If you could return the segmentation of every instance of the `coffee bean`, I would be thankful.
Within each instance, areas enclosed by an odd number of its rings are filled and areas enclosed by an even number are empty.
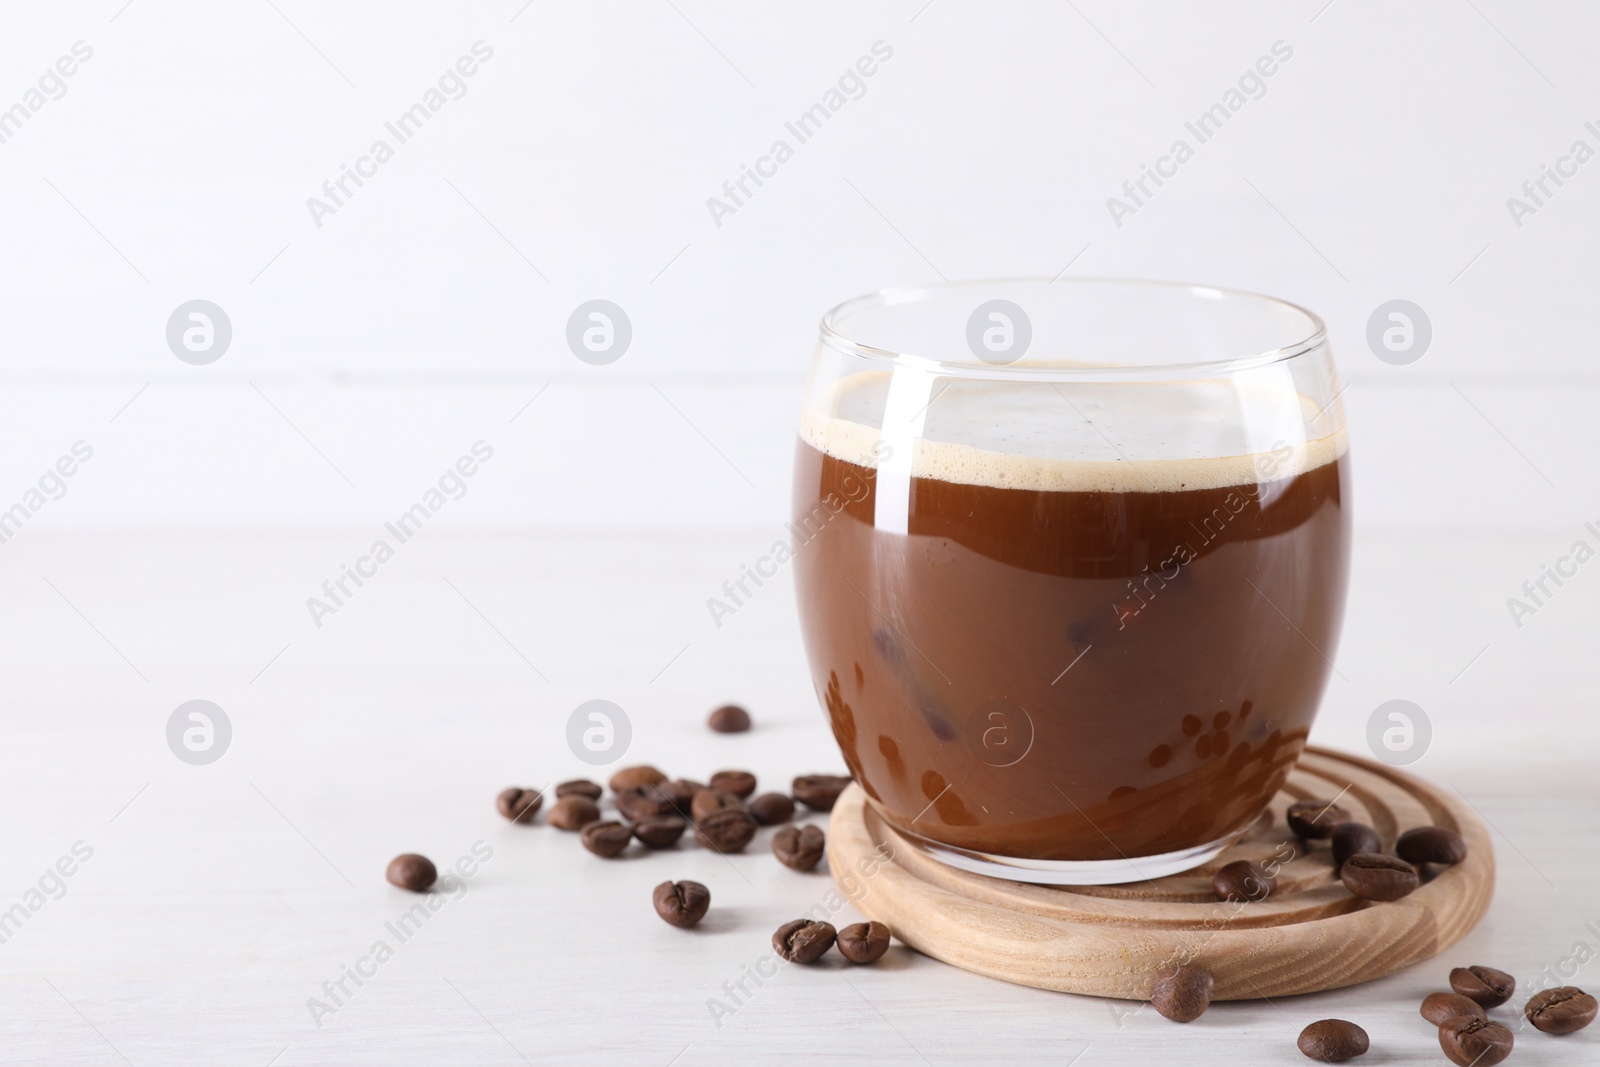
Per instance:
[[[1524,1009],[1525,1016],[1533,1026],[1543,1032],[1554,1035],[1566,1035],[1585,1028],[1595,1020],[1600,1003],[1596,998],[1576,987],[1564,986],[1544,990],[1531,997]]]
[[[838,951],[849,961],[858,964],[869,964],[875,962],[885,954],[890,946],[891,932],[885,924],[874,921],[848,925],[838,931],[837,940]]]
[[[805,775],[793,779],[792,792],[795,799],[815,811],[831,811],[839,796],[852,780],[849,776],[827,775]]]
[[[658,915],[669,924],[681,928],[688,928],[697,924],[708,911],[710,900],[710,893],[706,886],[698,882],[685,880],[678,882],[663,882],[654,889],[652,896],[654,907]]]
[[[501,815],[511,821],[531,824],[534,816],[542,806],[543,796],[537,790],[520,787],[509,787],[501,792],[496,799],[496,807]]]
[[[386,872],[386,879],[394,886],[414,892],[423,893],[437,881],[437,870],[433,862],[420,854],[402,854],[395,857],[388,866]]]
[[[1444,827],[1431,826],[1412,829],[1401,835],[1394,846],[1396,855],[1414,865],[1429,863],[1452,865],[1462,862],[1467,857],[1467,846],[1460,834]]]
[[[774,854],[784,865],[794,870],[807,871],[814,869],[823,856],[825,848],[825,833],[818,827],[810,824],[803,826],[785,826],[774,835],[771,846]]]
[[[658,784],[667,780],[667,776],[655,767],[648,765],[638,765],[621,769],[614,773],[609,781],[609,787],[615,794],[636,786]]]
[[[829,923],[802,918],[784,924],[773,934],[772,943],[779,956],[786,961],[805,964],[811,963],[823,955],[836,942],[835,928]]]
[[[648,817],[635,821],[632,830],[634,836],[649,849],[663,849],[672,847],[682,836],[688,825],[686,820],[676,815],[659,815]]]
[[[1369,1038],[1364,1029],[1349,1021],[1338,1019],[1325,1019],[1308,1025],[1300,1034],[1297,1044],[1300,1051],[1307,1057],[1320,1062],[1333,1063],[1343,1062],[1365,1054],[1369,1049]]]
[[[1352,815],[1327,800],[1305,800],[1293,804],[1287,809],[1286,818],[1289,828],[1300,837],[1308,839],[1327,839],[1339,825],[1352,821]]]
[[[594,854],[603,858],[614,858],[622,853],[632,838],[632,831],[621,823],[614,821],[595,821],[583,827],[580,835],[583,846]]]
[[[730,770],[713,773],[709,781],[710,787],[731,793],[742,800],[752,795],[756,788],[757,781],[754,775],[744,771]]]
[[[1348,822],[1336,827],[1331,836],[1332,856],[1336,875],[1350,856],[1359,853],[1378,853],[1383,851],[1381,837],[1374,829],[1364,824],[1355,822]]]
[[[796,808],[790,797],[777,793],[767,793],[756,797],[749,802],[748,807],[752,814],[761,825],[770,826],[788,822],[793,816]]]
[[[1500,1023],[1472,1017],[1458,1017],[1447,1020],[1439,1029],[1439,1043],[1444,1054],[1459,1067],[1491,1067],[1504,1061],[1511,1052],[1514,1041],[1513,1033]]]
[[[753,817],[741,809],[719,811],[695,822],[695,839],[701,845],[722,853],[738,852],[743,850],[755,836],[758,825]]]
[[[645,818],[673,813],[675,809],[672,797],[657,784],[647,784],[628,788],[617,793],[615,797],[615,802],[619,812],[632,823]]]
[[[569,795],[579,795],[598,802],[603,794],[603,789],[599,784],[587,779],[577,779],[560,783],[555,787],[554,792],[558,800]]]
[[[548,821],[550,825],[562,830],[578,830],[588,823],[598,820],[600,816],[600,811],[595,801],[582,794],[572,793],[557,800],[548,816]]]
[[[1258,864],[1244,859],[1227,864],[1218,870],[1213,879],[1213,888],[1220,900],[1235,902],[1253,902],[1263,900],[1272,892],[1276,885],[1276,879]]]
[[[1163,1017],[1176,1022],[1187,1023],[1198,1018],[1208,1009],[1215,983],[1209,972],[1195,965],[1186,965],[1160,976],[1152,984],[1149,1001]]]
[[[1408,895],[1418,887],[1420,881],[1417,870],[1404,861],[1381,853],[1358,853],[1348,858],[1340,869],[1341,881],[1354,896],[1373,901],[1393,901]]]
[[[1438,992],[1428,995],[1421,1004],[1420,1013],[1425,1019],[1437,1026],[1454,1017],[1463,1016],[1482,1018],[1487,1018],[1483,1008],[1476,1002],[1457,993],[1448,993]]]
[[[705,788],[695,794],[691,803],[691,817],[697,821],[720,811],[729,810],[743,810],[743,803],[732,794],[720,789]]]
[[[1485,1008],[1492,1008],[1506,1003],[1515,991],[1515,978],[1511,975],[1494,968],[1478,965],[1453,969],[1449,976],[1450,985],[1454,991],[1476,1002]]]
[[[686,818],[692,817],[692,801],[695,794],[706,788],[705,784],[686,779],[677,779],[663,784],[659,787],[670,797],[675,812]]]
[[[745,709],[737,705],[730,704],[715,709],[708,718],[708,725],[714,731],[721,733],[735,733],[748,731],[751,726],[751,718]]]

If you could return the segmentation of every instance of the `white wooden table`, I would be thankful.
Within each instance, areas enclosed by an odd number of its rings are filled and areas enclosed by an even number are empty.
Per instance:
[[[774,536],[611,539],[470,538],[433,530],[409,544],[319,630],[303,602],[370,540],[370,530],[312,538],[19,536],[0,555],[6,730],[0,753],[0,910],[19,902],[78,841],[93,852],[0,943],[0,1060],[57,1064],[816,1063],[863,1055],[878,1063],[1103,1064],[1293,1062],[1300,1027],[1328,1015],[1360,1021],[1374,1041],[1366,1063],[1443,1062],[1415,1007],[1454,964],[1491,963],[1535,984],[1540,970],[1600,948],[1600,748],[1592,650],[1600,574],[1583,572],[1518,632],[1503,603],[1573,530],[1471,540],[1435,535],[1361,539],[1344,645],[1314,741],[1361,751],[1370,710],[1396,696],[1417,701],[1433,718],[1434,747],[1413,770],[1459,788],[1494,826],[1500,863],[1498,896],[1481,928],[1443,958],[1365,987],[1273,1003],[1224,1004],[1182,1029],[1134,1005],[1045,993],[971,976],[897,946],[874,968],[788,967],[736,1004],[727,991],[767,950],[772,929],[821,900],[831,882],[778,866],[761,837],[746,855],[725,859],[693,847],[604,863],[549,826],[512,827],[494,812],[493,795],[506,784],[544,784],[590,772],[565,746],[566,717],[583,699],[608,698],[629,711],[634,731],[629,757],[690,777],[744,767],[779,789],[795,774],[842,767],[806,679],[787,577],[715,629],[703,602]],[[418,901],[382,880],[390,856],[418,850],[447,865],[482,841],[494,855],[403,944],[385,927]],[[166,746],[164,726],[176,705],[200,697],[225,708],[234,730],[229,752],[208,767],[181,763]],[[713,891],[712,913],[693,933],[670,928],[652,914],[650,888],[667,878],[703,880]],[[1568,1039],[1519,1034],[1517,1064],[1581,1064],[1600,1058],[1600,1027]],[[316,1024],[307,1005],[382,940],[395,951]],[[725,699],[747,703],[759,725],[745,736],[710,734],[703,715]],[[1600,988],[1600,962],[1561,979]],[[711,999],[738,1009],[714,1021]]]

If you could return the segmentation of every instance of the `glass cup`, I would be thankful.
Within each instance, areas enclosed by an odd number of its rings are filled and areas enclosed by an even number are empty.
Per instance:
[[[803,402],[794,483],[797,595],[813,681],[847,765],[878,814],[907,839],[954,867],[1020,881],[1104,885],[1175,874],[1211,859],[1252,825],[1287,777],[1305,743],[1332,665],[1346,595],[1350,523],[1347,442],[1336,374],[1322,321],[1306,310],[1266,296],[1196,285],[1077,278],[961,283],[881,292],[844,303],[825,315]]]

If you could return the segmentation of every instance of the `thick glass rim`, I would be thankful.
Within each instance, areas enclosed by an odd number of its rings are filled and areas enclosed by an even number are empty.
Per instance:
[[[891,367],[907,367],[946,377],[990,379],[1030,379],[1052,381],[1117,381],[1221,376],[1282,362],[1323,348],[1327,342],[1326,326],[1320,316],[1305,307],[1277,297],[1243,289],[1176,281],[1136,278],[1079,276],[1051,279],[1039,275],[1003,278],[977,279],[888,288],[851,298],[826,311],[819,324],[821,342],[830,349]],[[1304,317],[1311,330],[1304,337],[1280,347],[1211,360],[1159,364],[1087,365],[993,364],[980,361],[954,360],[876,347],[850,338],[839,324],[864,310],[917,303],[966,289],[1001,285],[1056,287],[1110,286],[1171,292],[1185,292],[1199,299],[1247,301],[1292,312]]]

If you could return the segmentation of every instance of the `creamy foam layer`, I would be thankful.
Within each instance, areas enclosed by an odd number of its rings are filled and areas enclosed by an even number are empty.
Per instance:
[[[1289,477],[1337,460],[1348,447],[1336,404],[1326,413],[1290,386],[1286,372],[1256,380],[1235,378],[1179,382],[1067,384],[919,378],[912,374],[870,370],[843,379],[802,411],[800,435],[807,444],[831,456],[860,466],[955,483],[1030,490],[1126,492],[1221,488]]]

